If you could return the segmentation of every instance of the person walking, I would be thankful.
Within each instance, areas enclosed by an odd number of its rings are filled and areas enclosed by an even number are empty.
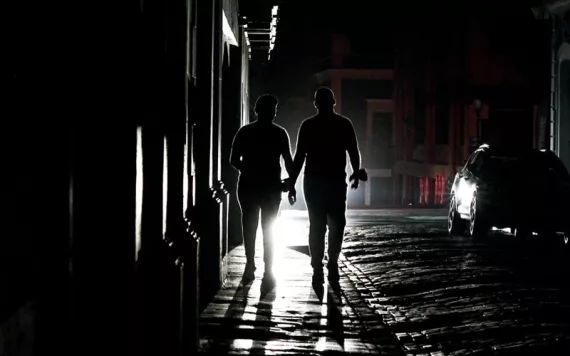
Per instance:
[[[317,114],[303,121],[300,126],[298,133],[296,152],[293,162],[293,172],[289,180],[292,188],[305,164],[303,185],[304,195],[308,211],[310,224],[309,239],[309,248],[313,272],[312,281],[314,286],[321,285],[324,281],[323,261],[325,250],[325,237],[328,224],[329,229],[328,240],[328,261],[327,265],[329,282],[335,283],[339,282],[338,259],[341,251],[346,221],[346,205],[347,195],[346,168],[347,164],[346,157],[347,151],[354,174],[350,178],[353,190],[359,187],[359,180],[367,180],[366,171],[361,168],[361,156],[355,131],[351,120],[336,113],[334,107],[336,102],[333,92],[329,88],[323,87],[317,90],[314,97],[314,105],[317,110]],[[290,201],[296,201],[296,191],[293,187],[288,193]]]
[[[264,263],[265,267],[263,282],[275,283],[272,271],[274,248],[272,232],[272,225],[278,215],[284,183],[281,179],[281,157],[283,157],[288,175],[292,173],[292,159],[289,135],[284,128],[274,123],[278,105],[278,99],[268,93],[259,97],[255,105],[256,121],[240,128],[234,137],[230,157],[230,164],[239,171],[237,195],[242,215],[242,228],[245,251],[247,261],[243,277],[244,282],[252,281],[255,277],[255,245],[260,213],[263,236]]]

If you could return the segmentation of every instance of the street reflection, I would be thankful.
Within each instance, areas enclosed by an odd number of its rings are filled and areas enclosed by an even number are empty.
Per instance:
[[[274,245],[275,243],[274,254],[274,259],[273,272],[277,282],[295,276],[299,276],[299,271],[308,267],[292,264],[290,259],[285,258],[286,250],[296,246],[296,250],[303,252],[308,255],[308,220],[302,218],[308,213],[304,211],[286,210],[288,211],[282,211],[274,223],[273,229]],[[262,239],[261,229],[258,229],[258,241]]]
[[[347,307],[343,302],[340,294],[326,283],[321,290],[316,291],[311,284],[312,269],[310,265],[308,245],[308,232],[309,224],[306,211],[284,211],[274,223],[274,235],[275,251],[273,271],[277,283],[271,288],[264,288],[263,236],[259,228],[256,241],[256,265],[255,280],[248,282],[240,281],[245,265],[243,245],[231,251],[229,264],[233,267],[224,288],[219,292],[215,303],[211,303],[201,316],[201,350],[218,354],[240,353],[261,354],[310,354],[326,352],[336,352],[343,353],[362,349],[362,345],[357,342],[345,339],[344,323],[347,317]]]

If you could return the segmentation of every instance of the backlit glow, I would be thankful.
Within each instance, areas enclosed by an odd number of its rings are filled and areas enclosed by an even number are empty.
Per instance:
[[[270,61],[271,57],[271,54],[274,48],[275,44],[276,32],[278,20],[278,11],[279,9],[277,5],[272,7],[272,19],[270,25],[270,33],[268,58]]]
[[[141,248],[141,235],[142,215],[143,181],[143,168],[142,145],[142,128],[138,126],[137,130],[136,147],[136,173],[135,212],[135,263],[138,259],[138,255]]]
[[[473,198],[474,188],[469,186],[464,180],[460,180],[458,188],[456,192],[457,197],[462,201],[469,201]]]
[[[167,146],[168,142],[166,137],[164,137],[163,148],[163,205],[163,213],[162,211],[163,219],[163,223],[162,230],[164,235],[166,228],[167,208],[167,204],[168,198],[167,200],[168,190],[168,156],[167,154],[168,148]]]
[[[283,257],[288,248],[293,246],[308,247],[308,225],[301,220],[290,217],[282,213],[286,213],[290,211],[283,211],[274,223],[273,228],[274,250],[274,254],[273,273],[277,279],[284,279],[288,276],[298,274],[298,271],[295,266],[289,265]],[[263,239],[261,228],[259,228],[257,237],[258,241]]]
[[[510,229],[512,228],[502,228],[492,227],[492,230],[495,231],[499,231],[507,233],[513,233],[515,232]]]
[[[232,29],[226,16],[225,11],[222,10],[222,15],[223,23],[222,27],[223,33],[226,39],[230,44],[234,46],[238,46],[238,44],[237,39],[236,39]]]
[[[234,349],[249,350],[252,348],[253,344],[253,340],[251,339],[235,339],[232,344],[232,348]]]
[[[183,210],[187,209],[189,202],[189,183],[188,174],[189,176],[188,167],[188,154],[189,150],[188,145],[188,131],[186,128],[185,137],[183,157]]]

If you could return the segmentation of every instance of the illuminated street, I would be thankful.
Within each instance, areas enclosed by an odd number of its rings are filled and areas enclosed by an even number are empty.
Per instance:
[[[482,241],[475,241],[468,237],[449,238],[445,232],[445,220],[438,221],[421,211],[411,211],[408,217],[389,222],[381,213],[376,225],[358,223],[364,220],[362,216],[355,216],[351,227],[345,240],[344,253],[353,266],[362,272],[362,281],[370,293],[381,292],[381,297],[367,299],[370,306],[390,327],[407,350],[414,354],[423,351],[442,351],[450,355],[479,353],[500,354],[509,352],[547,355],[568,354],[570,335],[570,286],[559,241],[549,242],[535,240],[517,241],[511,234],[495,233]],[[415,221],[413,215],[424,216]]]
[[[466,237],[448,237],[446,230],[446,211],[426,209],[349,211],[348,227],[343,250],[341,283],[343,287],[343,299],[349,304],[340,308],[345,324],[345,338],[354,342],[345,343],[345,352],[426,355],[454,355],[473,354],[494,355],[515,354],[568,355],[570,341],[570,287],[559,241],[545,243],[537,240],[518,241],[510,234],[495,232],[482,241]],[[274,321],[272,331],[262,334],[264,350],[278,352],[283,345],[270,340],[288,338],[290,345],[302,339],[311,349],[291,345],[293,354],[314,353],[319,339],[317,329],[310,326],[310,320],[326,317],[326,311],[321,316],[316,298],[307,292],[310,272],[308,265],[284,263],[275,265],[277,277],[286,282],[276,288],[277,299],[271,308],[277,309],[278,320]],[[305,253],[308,222],[305,211],[283,211],[276,228],[282,243],[281,256],[297,250]],[[254,284],[246,301],[253,308],[250,317],[254,319],[260,297]],[[324,325],[323,330],[331,329],[322,351],[335,351],[334,325]],[[355,335],[375,346],[377,350],[354,349]],[[298,320],[281,329],[276,324],[287,325],[287,313],[296,308]],[[245,316],[241,322],[241,334],[253,338],[260,332],[244,333],[243,329],[248,323]],[[249,345],[256,343],[241,341],[241,353]],[[205,333],[213,332],[211,319]],[[304,294],[298,292],[304,278]],[[354,320],[358,320],[361,326],[356,329]]]

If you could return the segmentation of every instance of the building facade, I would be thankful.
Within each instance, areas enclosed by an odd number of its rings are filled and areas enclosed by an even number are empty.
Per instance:
[[[400,182],[401,191],[399,195],[403,204],[440,205],[446,202],[448,187],[447,183],[462,166],[474,148],[482,142],[531,147],[538,147],[537,127],[540,107],[545,95],[545,82],[540,67],[531,63],[543,59],[534,49],[544,38],[536,33],[537,26],[532,23],[527,15],[509,12],[516,26],[500,26],[500,8],[492,16],[484,13],[462,14],[457,8],[458,14],[452,18],[437,18],[439,27],[422,26],[421,21],[416,31],[403,32],[398,40],[395,74],[395,110],[401,121],[406,122],[406,129],[401,133],[404,141],[405,153],[394,166],[395,181]],[[524,29],[525,43],[519,40],[521,33],[516,33],[514,29]],[[449,27],[456,29],[452,34],[448,32]]]
[[[286,99],[282,106],[282,116],[294,119],[283,123],[290,133],[293,147],[295,146],[296,135],[301,121],[315,114],[316,110],[313,105],[313,94],[321,86],[330,87],[336,95],[336,112],[351,119],[355,129],[359,143],[362,157],[362,165],[367,168],[370,179],[368,183],[363,183],[363,189],[349,191],[347,203],[349,207],[378,206],[392,205],[396,202],[392,192],[392,167],[396,160],[400,141],[396,132],[402,127],[394,115],[393,92],[393,58],[389,56],[381,56],[359,55],[351,50],[351,45],[347,36],[340,34],[333,34],[330,39],[330,56],[317,60],[314,64],[312,73],[308,79],[304,95]],[[304,203],[301,196],[295,208],[304,208]],[[298,191],[303,191],[299,182]]]
[[[13,58],[8,67],[11,80],[2,80],[14,97],[12,107],[5,113],[16,132],[23,134],[22,145],[31,149],[2,154],[23,165],[13,190],[20,195],[3,201],[4,210],[12,209],[20,241],[3,247],[2,252],[19,258],[3,259],[17,274],[13,281],[26,281],[30,286],[24,289],[9,285],[12,304],[1,309],[0,332],[5,345],[15,345],[8,354],[25,354],[24,347],[38,354],[78,355],[107,353],[111,349],[125,349],[130,354],[186,355],[196,351],[199,313],[222,285],[226,277],[229,242],[236,230],[235,171],[229,164],[229,144],[239,127],[249,122],[249,72],[250,52],[236,0],[144,1],[114,5],[112,9],[77,3],[79,17],[62,16],[62,12],[42,13],[53,25],[33,29],[47,36],[34,37],[33,46],[14,46],[9,52]],[[32,15],[26,9],[14,13],[15,25]],[[23,196],[36,201],[35,207],[16,204]],[[37,67],[37,53],[46,53],[41,68]],[[27,266],[16,264],[21,258]]]
[[[538,128],[541,148],[550,149],[558,155],[569,170],[570,168],[570,99],[569,79],[570,75],[570,1],[550,0],[552,1],[544,1],[531,9],[534,16],[544,27],[543,31],[548,32],[549,45],[548,52],[544,51],[546,56],[550,59],[549,63],[546,67],[550,78],[548,85],[549,96],[544,102],[544,106],[540,116]]]

